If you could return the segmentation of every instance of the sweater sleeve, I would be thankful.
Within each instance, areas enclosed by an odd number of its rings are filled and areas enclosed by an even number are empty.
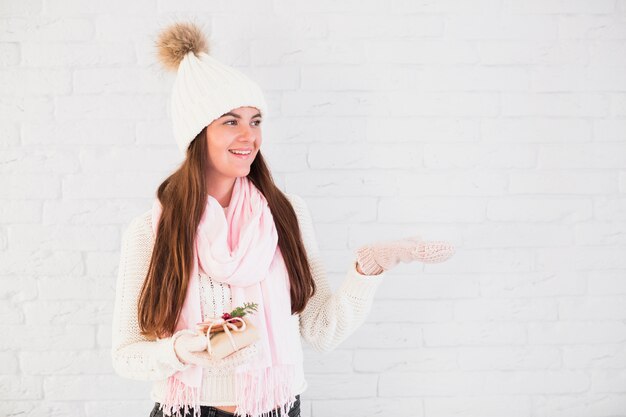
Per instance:
[[[308,302],[304,310],[300,315],[300,335],[319,352],[328,352],[334,349],[354,332],[365,320],[371,308],[375,293],[385,276],[385,272],[378,275],[362,275],[356,269],[356,257],[350,261],[345,278],[337,290],[333,293],[328,282],[326,270],[321,260],[311,216],[307,206],[303,199],[299,195],[289,194],[288,196],[296,212],[312,274],[316,285],[316,293]]]
[[[150,223],[150,212],[147,212],[133,220],[123,234],[121,246],[120,260],[116,284],[115,300],[112,325],[112,346],[111,351],[113,367],[117,374],[126,378],[138,380],[159,380],[164,379],[178,371],[187,369],[190,365],[181,363],[176,356],[173,346],[175,339],[185,332],[192,332],[186,329],[181,330],[170,337],[154,340],[150,340],[141,335],[138,323],[137,301],[147,272],[153,248],[154,240]]]

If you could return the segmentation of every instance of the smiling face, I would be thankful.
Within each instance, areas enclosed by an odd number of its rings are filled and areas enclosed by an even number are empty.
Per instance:
[[[211,181],[217,181],[225,179],[232,180],[237,177],[243,177],[249,174],[251,165],[262,143],[261,124],[262,119],[259,110],[254,107],[239,107],[214,120],[206,129],[206,135],[208,158],[208,176]]]

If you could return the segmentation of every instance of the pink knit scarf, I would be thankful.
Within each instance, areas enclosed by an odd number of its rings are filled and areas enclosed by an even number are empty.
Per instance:
[[[196,329],[196,323],[202,321],[200,305],[199,267],[217,281],[229,284],[231,288],[233,306],[243,306],[244,302],[258,303],[257,311],[245,317],[261,332],[260,354],[251,361],[238,366],[235,371],[236,408],[235,414],[256,417],[268,417],[273,409],[280,408],[284,416],[296,401],[292,392],[296,361],[301,360],[299,338],[299,332],[289,325],[291,314],[290,289],[289,277],[278,244],[278,236],[270,209],[264,196],[247,177],[237,177],[226,214],[217,199],[209,195],[202,219],[198,227],[195,248],[194,263],[183,306],[176,325],[176,331],[183,329]],[[199,392],[202,381],[203,367],[193,365],[185,371],[178,371],[167,379],[167,396],[162,407],[164,414],[179,416],[181,407],[185,407],[185,415],[192,406],[195,417],[200,416]],[[157,198],[152,207],[152,227],[156,237],[162,207]]]

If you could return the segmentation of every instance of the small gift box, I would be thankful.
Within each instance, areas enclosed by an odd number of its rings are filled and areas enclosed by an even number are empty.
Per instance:
[[[246,314],[256,310],[258,304],[254,303],[244,303],[244,307],[238,307],[229,313],[225,313],[220,317],[210,318],[202,322],[197,323],[197,330],[206,335],[207,341],[207,350],[212,357],[218,359],[222,359],[260,339],[260,335],[256,327],[243,318]]]

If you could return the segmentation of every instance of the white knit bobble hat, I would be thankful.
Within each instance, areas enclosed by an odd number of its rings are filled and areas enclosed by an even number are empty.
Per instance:
[[[256,107],[263,117],[267,117],[267,107],[262,90],[257,84],[237,69],[223,64],[209,55],[208,43],[200,29],[193,23],[174,23],[161,31],[157,40],[158,56],[161,63],[166,69],[177,72],[170,103],[173,131],[176,142],[182,155],[186,155],[187,147],[203,128],[224,114],[239,107],[247,106]]]

